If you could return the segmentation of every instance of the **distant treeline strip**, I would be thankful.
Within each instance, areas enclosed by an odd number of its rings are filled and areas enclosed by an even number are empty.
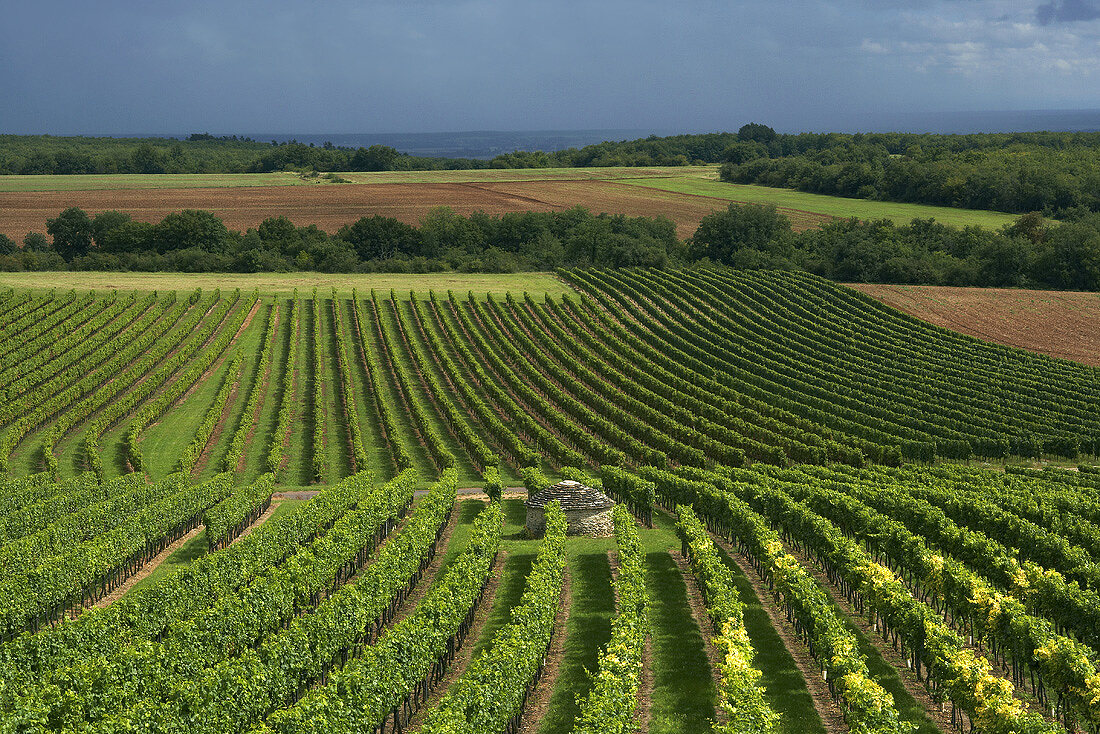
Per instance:
[[[1100,290],[1100,213],[1086,214],[1065,223],[1050,222],[1034,211],[998,231],[974,227],[956,228],[923,218],[902,226],[889,221],[838,220],[797,234],[775,206],[735,205],[704,217],[691,239],[680,241],[669,218],[595,214],[581,207],[559,212],[513,212],[494,217],[479,211],[466,217],[445,208],[433,210],[416,226],[378,215],[358,219],[331,236],[315,226],[297,227],[286,217],[272,217],[245,233],[230,231],[214,213],[192,209],[170,214],[157,224],[133,221],[129,214],[110,210],[91,217],[73,206],[46,223],[52,241],[41,233],[28,233],[21,248],[0,234],[0,271],[64,270],[162,272],[284,272],[308,270],[333,273],[374,272],[510,272],[550,270],[557,267],[674,267],[720,264],[751,270],[803,270],[842,282],[928,284],[962,286],[1033,287],[1082,290]]]

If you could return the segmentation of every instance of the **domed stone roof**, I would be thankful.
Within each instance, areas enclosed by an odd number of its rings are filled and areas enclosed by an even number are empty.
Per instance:
[[[608,509],[614,506],[613,501],[600,491],[572,480],[565,480],[538,492],[524,503],[529,508],[541,508],[552,501],[559,501],[563,511]]]

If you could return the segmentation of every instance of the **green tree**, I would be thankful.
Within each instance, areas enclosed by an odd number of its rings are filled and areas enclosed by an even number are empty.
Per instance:
[[[77,207],[69,207],[60,213],[58,217],[47,220],[47,233],[53,237],[53,249],[68,261],[88,253],[92,244],[92,221],[84,211]]]
[[[130,157],[130,164],[134,172],[145,174],[160,174],[165,172],[164,163],[162,156],[157,150],[147,143],[141,143],[133,152]]]
[[[27,252],[45,252],[52,251],[52,247],[50,242],[46,235],[36,232],[28,232],[23,239],[23,249]]]
[[[355,250],[361,260],[387,259],[399,255],[414,255],[420,253],[422,240],[420,232],[413,226],[405,224],[393,218],[377,215],[370,217],[363,217],[351,225],[346,225],[339,230],[336,237],[350,244]]]
[[[19,250],[17,244],[5,234],[0,234],[0,256],[8,255],[8,256],[16,254]]]
[[[361,171],[384,171],[393,170],[396,162],[401,154],[394,148],[382,145],[373,145],[368,148],[359,147],[350,159],[350,166],[352,170]]]
[[[130,214],[112,210],[108,210],[95,215],[92,220],[91,227],[93,240],[96,246],[102,249],[104,240],[114,230],[131,221],[132,218]]]
[[[777,132],[772,128],[766,125],[759,123],[753,122],[744,125],[739,129],[737,134],[739,139],[743,141],[755,141],[766,144],[777,138]]]
[[[789,219],[773,205],[744,205],[730,204],[727,210],[715,212],[703,218],[692,239],[690,250],[694,259],[706,257],[715,262],[733,264],[735,254],[740,250],[752,249],[785,259],[793,255],[793,237]]]
[[[220,218],[208,211],[196,210],[184,210],[184,211],[167,215],[156,227],[155,244],[157,251],[162,253],[186,249],[199,249],[211,253],[223,254],[228,251],[230,242],[229,232]]]

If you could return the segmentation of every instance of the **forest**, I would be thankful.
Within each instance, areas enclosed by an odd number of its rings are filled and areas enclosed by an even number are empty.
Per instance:
[[[443,207],[431,211],[416,227],[385,216],[363,217],[330,235],[314,225],[297,226],[285,216],[272,217],[243,233],[231,230],[214,213],[193,209],[167,215],[159,224],[137,221],[125,212],[107,211],[92,216],[73,206],[47,222],[47,233],[29,232],[21,245],[0,234],[0,271],[54,270],[216,272],[288,272],[292,271],[421,273],[450,271],[505,273],[571,267],[670,267],[724,265],[751,270],[803,270],[840,282],[892,283],[1100,290],[1100,213],[1069,222],[1051,222],[1038,213],[1027,213],[1002,230],[948,226],[927,218],[900,225],[887,220],[839,219],[802,232],[793,232],[790,220],[772,205],[734,204],[703,218],[693,237],[680,241],[673,223],[665,217],[634,217],[592,213],[580,206],[561,212],[521,212],[492,216],[479,211],[465,217]]]

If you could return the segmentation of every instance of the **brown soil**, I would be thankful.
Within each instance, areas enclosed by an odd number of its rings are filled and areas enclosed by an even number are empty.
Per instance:
[[[100,608],[105,607],[122,597],[137,583],[147,577],[173,553],[200,533],[204,528],[200,525],[186,534],[163,550],[155,557],[113,590],[109,594],[98,601],[92,606]]]
[[[1095,328],[1100,319],[1100,295],[1094,293],[938,286],[850,284],[851,288],[861,291],[891,306],[930,323],[988,341],[1021,348],[1055,357],[1073,360],[1087,365],[1100,366],[1100,331]]]
[[[563,660],[567,626],[571,604],[571,589],[570,568],[566,566],[564,574],[561,599],[554,627],[553,635],[545,666],[541,677],[529,696],[520,722],[517,734],[535,734],[548,711],[554,685],[558,677],[561,664]]]
[[[680,237],[691,236],[703,215],[727,207],[730,201],[698,195],[676,193],[608,181],[536,181],[520,182],[344,184],[337,186],[284,186],[172,189],[133,189],[82,191],[0,192],[0,231],[18,241],[29,231],[45,231],[45,222],[69,206],[79,207],[91,214],[114,209],[132,214],[135,220],[157,222],[170,213],[192,208],[215,212],[232,229],[243,230],[257,226],[266,218],[285,214],[298,226],[314,224],[331,233],[359,218],[379,214],[415,224],[432,209],[444,205],[465,216],[480,210],[492,215],[521,211],[561,211],[581,204],[596,213],[654,216],[661,213],[676,222]],[[814,226],[831,217],[784,209],[796,230]]]

